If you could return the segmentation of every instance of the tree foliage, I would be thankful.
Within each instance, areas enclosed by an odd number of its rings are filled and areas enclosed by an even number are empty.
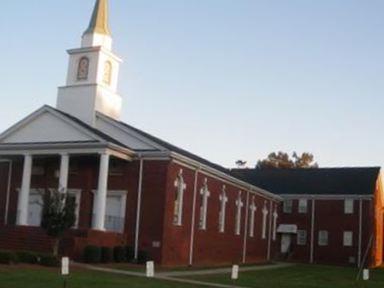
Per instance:
[[[256,167],[259,168],[318,168],[318,164],[314,160],[313,154],[305,152],[300,155],[295,152],[292,153],[292,156],[285,152],[279,151],[281,152],[274,152],[269,154],[267,158],[263,160],[259,160]]]
[[[44,194],[43,201],[43,206],[41,227],[46,231],[46,234],[56,239],[55,248],[54,246],[54,253],[55,257],[58,253],[58,247],[60,240],[64,235],[65,231],[73,227],[76,221],[76,213],[75,215],[76,206],[75,199],[71,197],[66,193],[62,193],[56,190],[49,192]]]

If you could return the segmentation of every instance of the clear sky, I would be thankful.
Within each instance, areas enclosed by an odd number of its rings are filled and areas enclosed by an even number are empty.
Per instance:
[[[237,159],[247,160],[250,166],[274,150],[312,152],[321,166],[384,165],[384,112],[384,0],[137,0],[110,0],[111,26],[114,38],[114,51],[125,60],[120,75],[119,90],[124,99],[123,119],[128,123],[220,164],[232,167]],[[5,129],[44,104],[55,106],[57,87],[65,83],[67,60],[66,49],[79,47],[81,34],[88,25],[94,0],[34,0],[1,0],[0,34],[1,60],[0,71],[1,99],[0,130]]]

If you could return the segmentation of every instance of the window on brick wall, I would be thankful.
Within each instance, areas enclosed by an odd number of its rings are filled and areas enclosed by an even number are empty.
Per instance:
[[[201,199],[200,214],[199,225],[199,229],[202,230],[206,230],[207,224],[207,217],[208,203],[208,199],[210,196],[210,192],[208,188],[208,184],[207,179],[205,179],[204,184],[200,191]]]
[[[343,236],[343,245],[347,247],[349,247],[353,246],[353,232],[349,231],[344,231]]]
[[[307,213],[307,209],[308,203],[307,199],[300,199],[299,202],[298,208],[298,212],[303,214]]]
[[[307,231],[305,230],[298,230],[297,233],[297,245],[303,246],[307,244]]]
[[[237,199],[235,205],[236,203],[236,209],[235,226],[235,235],[240,235],[241,233],[241,220],[242,208],[244,205],[244,203],[242,199],[242,193],[243,192],[239,191]]]
[[[354,200],[352,199],[345,199],[344,204],[344,213],[347,214],[353,214],[354,212]]]
[[[226,194],[226,186],[224,185],[223,184],[221,196],[220,194],[219,198],[220,202],[219,217],[219,232],[224,234],[225,230],[226,210],[226,206],[228,201],[228,198]]]
[[[175,190],[174,199],[174,207],[173,224],[177,226],[181,226],[183,224],[182,223],[183,201],[185,189],[186,189],[186,185],[183,178],[183,170],[181,169],[174,183]]]
[[[262,239],[266,239],[267,237],[267,219],[269,212],[267,207],[267,203],[265,200],[264,205],[262,212]]]
[[[318,245],[321,246],[327,246],[328,244],[328,239],[329,235],[328,231],[322,230],[320,232],[319,230],[318,237]]]
[[[286,213],[292,213],[293,201],[291,200],[284,200],[283,205],[283,212]]]

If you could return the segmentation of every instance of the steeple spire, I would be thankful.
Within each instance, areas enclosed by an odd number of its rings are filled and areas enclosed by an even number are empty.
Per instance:
[[[112,40],[110,31],[109,27],[108,10],[108,0],[96,0],[91,20],[89,26],[82,36],[82,47],[96,47],[101,46],[106,49],[111,50],[112,46]]]
[[[97,0],[95,4],[95,5],[92,16],[89,26],[85,32],[84,31],[84,35],[87,34],[92,34],[94,33],[106,35],[111,35],[109,27],[108,10],[108,0]]]

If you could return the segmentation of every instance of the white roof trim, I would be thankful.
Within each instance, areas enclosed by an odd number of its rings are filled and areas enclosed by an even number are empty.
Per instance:
[[[0,135],[0,142],[5,139],[13,133],[26,126],[32,121],[37,118],[44,113],[48,113],[47,112],[63,121],[71,126],[77,130],[94,139],[99,142],[106,143],[107,141],[78,124],[74,121],[58,112],[48,106],[44,106],[42,107],[26,117],[12,126]]]

